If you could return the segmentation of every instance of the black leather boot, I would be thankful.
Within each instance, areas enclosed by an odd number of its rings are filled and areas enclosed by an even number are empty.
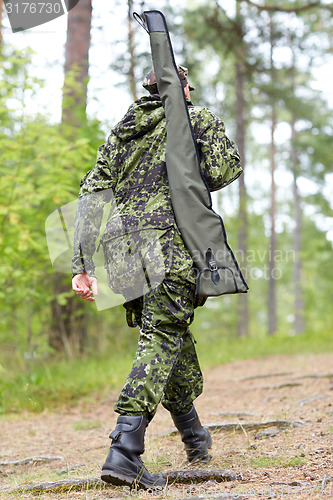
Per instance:
[[[207,461],[211,459],[211,457],[208,453],[208,449],[211,448],[212,442],[211,436],[208,430],[202,427],[197,413],[193,405],[191,409],[188,413],[181,415],[171,415],[175,425],[180,433],[189,462],[200,461]]]
[[[102,469],[101,479],[106,482],[116,485],[126,485],[145,489],[158,487],[162,488],[166,485],[166,480],[157,474],[150,474],[139,456],[144,452],[144,437],[147,426],[149,422],[147,418],[142,415],[129,416],[120,415],[117,421],[117,425],[110,435],[112,442],[110,450]]]

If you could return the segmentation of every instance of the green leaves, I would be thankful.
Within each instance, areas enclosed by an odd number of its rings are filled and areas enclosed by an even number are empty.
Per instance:
[[[31,350],[33,345],[38,345],[41,352],[47,349],[48,330],[51,326],[50,317],[50,303],[54,295],[52,277],[54,273],[49,257],[44,227],[46,218],[58,207],[76,199],[81,177],[95,162],[96,150],[104,138],[93,122],[92,132],[87,126],[78,138],[70,139],[64,136],[59,126],[50,124],[43,116],[31,117],[20,114],[17,110],[24,109],[24,94],[27,89],[38,89],[40,83],[30,77],[29,59],[14,51],[12,55],[2,56],[2,62],[0,92],[0,172],[1,180],[0,203],[0,272],[2,284],[0,295],[2,310],[0,317],[0,344],[13,343],[23,352]],[[57,296],[58,304],[65,305],[68,297],[72,294],[68,275],[68,291]]]

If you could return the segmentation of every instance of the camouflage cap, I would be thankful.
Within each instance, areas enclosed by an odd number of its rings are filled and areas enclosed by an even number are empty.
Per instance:
[[[158,93],[158,91],[155,74],[154,69],[151,69],[146,75],[143,82],[142,86],[152,94],[154,94]],[[177,68],[184,88],[188,83],[187,78],[188,74],[188,70],[186,67],[178,65]],[[189,85],[189,89],[190,91],[195,90],[194,86]]]

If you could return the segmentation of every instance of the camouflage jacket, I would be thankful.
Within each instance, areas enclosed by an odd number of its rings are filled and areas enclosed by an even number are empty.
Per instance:
[[[85,271],[89,274],[94,275],[94,264],[92,258],[95,251],[95,243],[99,233],[105,203],[110,202],[112,206],[102,240],[113,238],[122,233],[129,233],[146,229],[164,230],[176,225],[169,190],[165,159],[166,133],[166,123],[164,109],[158,95],[141,97],[131,105],[124,117],[114,128],[104,144],[99,148],[96,165],[85,175],[81,182],[74,234],[74,257],[72,263],[72,273],[77,274]],[[240,159],[236,145],[226,137],[224,124],[217,116],[207,109],[188,103],[188,109],[201,161],[201,169],[210,191],[215,191],[229,184],[241,174]]]

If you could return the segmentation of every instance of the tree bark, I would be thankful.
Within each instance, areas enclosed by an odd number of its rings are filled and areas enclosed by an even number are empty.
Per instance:
[[[245,279],[246,279],[247,237],[247,229],[248,225],[247,216],[247,197],[245,181],[245,127],[245,119],[244,80],[243,73],[244,69],[241,61],[243,60],[242,54],[239,55],[242,57],[237,58],[239,62],[236,62],[235,67],[236,104],[236,140],[239,150],[243,169],[243,173],[239,179],[239,202],[238,219],[239,223],[238,236],[238,249],[241,257],[240,263]],[[249,307],[247,294],[238,294],[238,307],[237,336],[242,337],[249,335]],[[237,3],[236,17],[241,23],[240,3]],[[242,33],[242,28],[238,31]]]
[[[71,304],[72,300],[67,300],[66,304],[62,306],[58,303],[57,296],[52,300],[52,313],[54,322],[53,326],[50,330],[49,342],[50,346],[54,348],[56,352],[60,352],[64,351],[66,355],[69,359],[73,358],[73,354],[70,342],[69,340],[71,336],[70,321],[70,314]]]
[[[271,118],[271,135],[270,156],[271,178],[271,203],[270,212],[271,230],[269,256],[269,282],[268,305],[268,334],[272,335],[276,333],[277,326],[276,309],[276,291],[275,268],[276,242],[276,190],[275,177],[276,163],[275,159],[276,153],[276,148],[274,139],[274,135],[276,127],[276,112],[275,97],[272,101]],[[275,76],[273,57],[273,27],[272,16],[271,18],[270,28],[271,38],[271,81],[274,86],[274,74]]]
[[[301,250],[302,228],[302,214],[301,201],[297,183],[299,168],[299,161],[296,144],[297,135],[296,128],[296,114],[294,110],[292,113],[291,126],[291,149],[290,156],[292,165],[293,181],[294,216],[295,218],[295,228],[293,241],[294,259],[293,277],[294,289],[294,330],[295,334],[300,334],[304,333],[304,303],[302,285],[302,265]],[[292,87],[293,95],[295,95],[296,79],[296,69],[295,52],[293,52],[293,62],[291,74]]]
[[[136,62],[135,58],[134,41],[134,37],[133,20],[132,16],[133,8],[133,0],[128,0],[128,47],[130,58],[130,65],[128,74],[130,89],[131,94],[134,101],[137,100],[136,83],[135,72]]]
[[[294,248],[294,255],[295,255],[293,276],[294,282],[294,313],[295,317],[294,322],[294,330],[296,334],[300,334],[304,333],[304,303],[302,287],[302,260],[300,255],[301,251],[302,214],[300,198],[297,183],[297,177],[294,172],[293,183],[294,204],[295,214]]]
[[[239,222],[238,237],[238,249],[241,255],[240,262],[245,279],[246,279],[247,234],[248,221],[247,220],[247,197],[245,181],[245,127],[244,104],[243,71],[241,63],[236,63],[236,125],[237,129],[236,134],[236,141],[238,146],[243,168],[243,173],[239,179],[239,205],[238,218]],[[238,312],[237,333],[240,338],[249,335],[249,315],[248,294],[238,294]]]
[[[293,271],[294,291],[294,331],[296,334],[300,334],[304,333],[304,303],[302,287],[302,270],[301,247],[302,223],[302,215],[301,202],[297,182],[298,174],[297,176],[298,157],[295,144],[296,140],[295,117],[293,116],[291,124],[292,138],[291,156],[293,175],[293,188],[294,208],[295,226],[293,242],[294,256],[294,267]]]
[[[70,292],[71,285],[68,278],[64,279],[56,274],[55,278],[54,289],[55,296],[51,303],[52,322],[49,331],[49,336],[48,341],[50,346],[58,353],[64,353],[67,358],[71,359],[77,354],[82,354],[86,348],[87,342],[87,330],[85,313],[83,301],[79,302],[79,299],[74,295],[66,298],[66,303],[61,305],[58,301],[58,295]]]
[[[68,14],[67,37],[65,49],[65,76],[63,92],[62,115],[62,122],[75,127],[79,127],[86,118],[87,91],[89,62],[90,34],[92,9],[91,0],[81,0]]]
[[[277,326],[276,313],[276,291],[275,268],[276,242],[276,199],[275,170],[276,170],[275,157],[276,151],[274,139],[274,134],[276,126],[276,114],[275,107],[274,104],[272,108],[271,125],[271,141],[270,154],[271,176],[271,204],[270,213],[271,229],[269,255],[269,283],[268,306],[268,331],[269,335],[273,335],[276,331]]]
[[[79,127],[83,126],[86,120],[87,89],[89,64],[90,33],[92,10],[91,0],[82,0],[70,10],[68,15],[67,36],[65,51],[65,74],[62,107],[62,130],[65,135],[74,138]],[[69,278],[55,275],[54,292],[55,296],[51,304],[52,322],[49,332],[49,344],[56,352],[65,353],[68,358],[72,358],[74,354],[83,352],[86,346],[87,334],[83,305],[76,296],[66,297],[66,304],[59,303],[58,296],[69,292],[71,286]]]
[[[0,0],[0,53],[1,55],[2,43],[3,45],[2,32],[2,27],[3,9],[3,0]]]

